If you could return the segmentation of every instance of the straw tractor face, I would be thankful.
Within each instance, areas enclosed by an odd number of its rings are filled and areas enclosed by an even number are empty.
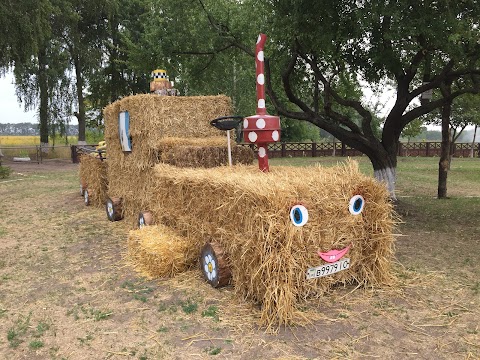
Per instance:
[[[264,36],[260,36],[257,45],[257,114],[244,118],[230,118],[231,101],[224,96],[185,97],[179,96],[137,95],[123,98],[104,109],[108,164],[100,167],[89,158],[81,163],[82,190],[102,187],[98,200],[103,198],[108,219],[114,221],[125,218],[135,230],[130,231],[128,242],[129,256],[140,270],[152,276],[169,276],[199,265],[206,281],[214,287],[232,284],[240,297],[262,304],[262,323],[268,326],[294,323],[299,303],[309,298],[322,296],[335,285],[355,282],[373,285],[388,283],[391,279],[390,263],[393,255],[392,212],[385,186],[360,173],[354,161],[332,168],[311,167],[307,168],[280,167],[268,168],[268,143],[280,140],[279,118],[265,113],[263,63]],[[230,146],[231,139],[223,131],[234,129],[239,122],[243,125],[244,140],[257,146],[259,168],[252,166],[254,152],[247,146]]]

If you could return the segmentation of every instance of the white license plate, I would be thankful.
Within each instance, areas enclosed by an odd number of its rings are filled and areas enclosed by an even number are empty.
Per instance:
[[[326,264],[316,267],[307,269],[307,279],[311,279],[316,278],[327,276],[344,270],[348,269],[350,265],[350,258],[345,258],[333,263]]]

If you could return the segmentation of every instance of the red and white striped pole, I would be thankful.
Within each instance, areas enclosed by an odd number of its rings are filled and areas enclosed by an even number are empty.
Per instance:
[[[265,84],[264,61],[264,47],[267,37],[265,34],[260,34],[256,44],[255,60],[256,68],[256,81],[257,103],[257,108],[256,115],[244,118],[244,141],[257,144],[258,150],[258,157],[259,169],[264,172],[269,172],[268,157],[268,143],[275,142],[280,140],[280,118],[276,116],[268,115],[266,111],[265,96]]]

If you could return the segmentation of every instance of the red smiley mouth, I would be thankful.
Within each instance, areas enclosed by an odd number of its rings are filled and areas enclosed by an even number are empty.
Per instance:
[[[348,245],[346,248],[339,250],[331,250],[327,252],[322,252],[318,251],[318,255],[325,261],[329,263],[332,263],[337,261],[343,257],[349,250],[351,246],[352,245]]]

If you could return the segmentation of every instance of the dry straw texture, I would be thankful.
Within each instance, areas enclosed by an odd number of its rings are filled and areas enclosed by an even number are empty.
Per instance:
[[[168,156],[164,155],[179,146],[208,147],[226,147],[227,143],[226,134],[210,125],[210,121],[215,118],[231,114],[231,100],[225,96],[183,97],[168,97],[149,94],[130,96],[111,104],[104,109],[105,125],[105,138],[107,143],[109,188],[108,193],[110,197],[119,197],[123,199],[122,211],[125,218],[133,227],[136,223],[139,211],[149,210],[153,166]],[[130,116],[130,134],[132,138],[132,153],[123,153],[119,139],[118,119],[120,111],[128,111]],[[225,165],[228,160],[225,154]],[[245,152],[240,153],[245,157]],[[183,160],[177,162],[188,162]]]
[[[226,140],[225,133],[210,125],[210,121],[217,117],[231,114],[231,100],[225,96],[174,97],[147,94],[127,97],[108,106],[104,109],[105,125],[105,138],[107,142],[107,151],[109,155],[109,161],[122,166],[142,170],[150,168],[157,163],[163,149],[170,143],[166,138],[198,139],[212,137],[222,137]],[[130,134],[132,138],[132,153],[126,153],[122,151],[119,139],[118,116],[121,111],[128,111],[130,118]],[[112,171],[112,175],[118,173]]]
[[[131,256],[143,270],[157,276],[170,275],[196,265],[201,247],[207,242],[216,242],[225,249],[232,272],[235,290],[239,296],[262,305],[262,323],[268,327],[296,323],[302,316],[298,309],[302,302],[309,298],[321,297],[336,284],[358,283],[370,286],[390,283],[393,278],[390,266],[393,255],[392,210],[385,187],[360,173],[355,162],[335,168],[272,168],[270,173],[262,173],[254,166],[219,167],[207,169],[190,167],[216,164],[226,145],[226,135],[210,126],[209,121],[217,117],[231,113],[230,100],[224,96],[206,97],[165,97],[150,95],[138,95],[119,100],[105,109],[106,134],[108,159],[109,196],[123,197],[124,216],[134,227],[139,211],[148,210],[152,212],[155,222],[171,229],[151,227],[130,233]],[[306,269],[323,264],[316,252],[344,248],[349,245],[351,249],[347,255],[351,260],[349,269],[330,276],[312,280],[306,280]],[[129,110],[133,151],[128,154],[121,150],[118,134],[118,115],[121,110]],[[304,227],[294,227],[289,215],[292,206],[300,203],[307,207],[310,219]],[[349,200],[356,194],[362,195],[367,202],[362,214],[354,216],[348,210]],[[159,161],[166,161],[180,166],[173,166]]]
[[[181,169],[164,164],[155,165],[156,178],[150,185],[150,209],[154,214],[156,222],[170,226],[187,239],[189,244],[199,253],[202,244],[213,241],[222,245],[229,257],[229,261],[233,274],[233,284],[239,295],[262,305],[262,321],[267,327],[294,323],[299,319],[298,305],[306,299],[323,295],[336,284],[359,283],[370,286],[390,283],[393,278],[390,265],[393,256],[392,211],[385,187],[374,180],[361,174],[355,162],[349,162],[347,166],[332,168],[272,168],[270,173],[266,174],[253,167],[224,167],[208,169]],[[322,264],[317,252],[343,248],[351,244],[352,248],[347,256],[351,259],[350,269],[330,276],[313,280],[306,280],[306,269]],[[293,226],[289,216],[291,205],[303,203],[309,211],[309,222],[301,228]],[[348,209],[349,199],[356,194],[362,195],[367,202],[361,215],[351,215]]]
[[[103,161],[90,155],[81,155],[80,157],[79,176],[81,183],[85,185],[88,190],[90,202],[92,205],[100,207],[104,205],[107,198],[108,179],[107,178],[107,165],[106,161]]]
[[[224,146],[175,146],[162,153],[162,161],[171,165],[174,165],[178,167],[198,167],[207,168],[228,165],[228,149]],[[245,165],[249,165],[253,163],[254,155],[253,150],[248,147],[242,146],[234,146],[232,149],[232,161],[233,165],[241,164]]]
[[[161,225],[154,225],[139,229],[130,231],[128,239],[128,258],[136,269],[147,277],[171,277],[180,272],[186,271],[188,267],[192,263],[195,256],[191,246],[186,239],[175,234],[172,229]]]

